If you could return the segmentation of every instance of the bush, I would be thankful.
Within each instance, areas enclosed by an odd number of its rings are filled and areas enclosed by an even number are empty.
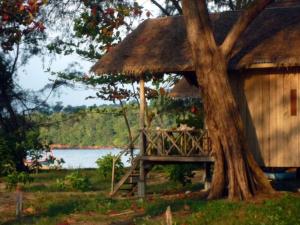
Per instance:
[[[82,191],[86,191],[90,189],[91,187],[91,183],[88,177],[83,175],[78,172],[80,171],[77,171],[70,174],[65,177],[66,182],[71,185],[72,188],[78,190]],[[62,186],[61,186],[61,187],[65,188]]]
[[[67,188],[66,184],[64,179],[56,179],[55,187],[59,190],[62,191],[66,190]]]
[[[114,156],[110,154],[108,154],[98,159],[96,162],[98,166],[98,170],[101,176],[106,180],[107,180],[111,179],[113,163]],[[121,160],[120,157],[115,163],[115,179],[121,179],[119,178],[123,175],[124,169],[124,165]]]
[[[195,174],[192,172],[199,166],[195,164],[178,164],[176,165],[171,165],[166,167],[166,171],[170,180],[173,181],[179,182],[184,186],[189,183],[191,183],[191,178],[193,178]]]
[[[24,185],[31,183],[33,180],[33,178],[27,173],[23,172],[17,173],[19,172],[13,172],[5,177],[6,187],[7,189],[11,190],[15,188],[16,188],[17,185],[21,183]]]
[[[57,170],[62,169],[62,166],[65,162],[63,158],[57,158],[51,155],[49,155],[47,159],[46,160],[47,164],[48,163],[50,169],[54,169]]]
[[[1,162],[0,161],[1,166],[0,164],[0,176],[2,175],[6,175],[10,174],[14,172],[16,172],[16,170],[14,162],[10,161],[6,161],[8,162],[3,162],[1,165]]]

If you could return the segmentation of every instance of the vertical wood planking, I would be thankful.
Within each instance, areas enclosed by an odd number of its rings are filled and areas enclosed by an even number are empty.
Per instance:
[[[261,80],[262,78],[262,115],[263,119],[262,124],[262,158],[263,156],[265,166],[270,166],[270,78],[269,74],[265,74],[267,75],[262,75]]]
[[[289,145],[289,149],[287,149],[287,163],[285,164],[291,164],[286,166],[297,166],[297,161],[299,141],[299,109],[298,102],[297,100],[299,95],[298,82],[298,74],[294,73],[290,73],[292,74],[289,74],[290,82],[290,95],[292,90],[296,91],[295,100],[295,109],[296,114],[294,115],[291,114],[292,113],[290,110],[290,122],[288,137]],[[290,104],[293,104],[292,100],[290,97]]]
[[[255,90],[253,94],[255,95],[252,97],[256,99],[255,103],[255,114],[254,125],[256,129],[256,133],[258,142],[258,148],[256,153],[257,157],[261,162],[261,165],[265,165],[265,160],[264,156],[265,154],[265,150],[263,145],[264,131],[264,122],[263,103],[263,75],[259,74],[254,76],[254,81],[256,84],[254,87]]]
[[[270,138],[269,142],[270,150],[270,166],[276,166],[277,162],[277,156],[276,158],[277,150],[277,112],[278,102],[276,92],[277,94],[277,83],[276,76],[273,74],[269,74],[270,96]]]
[[[239,79],[235,79],[233,86],[239,107],[245,127],[245,131],[249,146],[255,158],[261,166],[280,167],[300,167],[300,83],[299,74],[295,72],[291,73],[276,72],[262,73],[244,74]],[[297,90],[297,115],[291,116],[291,89]],[[260,161],[261,158],[264,162]]]
[[[282,151],[283,152],[285,147],[284,143],[285,137],[285,130],[283,122],[284,120],[284,115],[285,111],[284,108],[285,96],[283,91],[284,89],[284,76],[278,74],[274,74],[275,79],[277,84],[277,92],[275,93],[277,101],[276,107],[275,109],[277,113],[276,119],[277,123],[276,131],[277,137],[276,135],[277,144],[275,154],[275,165],[280,166],[281,166]]]
[[[259,75],[255,74],[247,77],[245,81],[245,91],[247,102],[246,108],[247,120],[247,137],[249,141],[249,145],[253,154],[259,165],[263,165],[262,150],[261,146],[262,128],[262,122],[261,124],[262,116],[262,93],[261,80]]]
[[[279,155],[280,166],[286,166],[287,162],[289,161],[289,157],[292,146],[291,145],[291,138],[290,134],[291,122],[291,110],[290,112],[291,104],[290,100],[291,80],[291,76],[289,73],[285,73],[282,75],[283,79],[283,103],[282,107],[283,111],[282,128],[283,136],[282,140],[283,144],[281,148],[279,150],[280,154]]]

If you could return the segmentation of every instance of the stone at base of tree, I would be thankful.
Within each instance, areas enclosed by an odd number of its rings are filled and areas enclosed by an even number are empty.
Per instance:
[[[17,186],[16,191],[16,217],[17,219],[21,219],[22,215],[23,207],[23,194],[22,190],[20,186]]]
[[[166,225],[172,225],[173,224],[172,219],[172,215],[171,208],[172,207],[168,206],[166,212],[165,211],[166,221]]]

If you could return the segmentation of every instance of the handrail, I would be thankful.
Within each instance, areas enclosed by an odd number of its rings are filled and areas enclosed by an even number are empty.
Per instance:
[[[142,131],[145,136],[147,141],[146,154],[150,156],[156,155],[161,156],[171,155],[176,154],[180,156],[190,156],[194,155],[203,156],[211,154],[211,143],[206,129],[197,129],[186,127],[181,128],[171,129],[163,129],[159,128],[155,129],[143,129]]]
[[[134,144],[140,135],[139,133],[132,141],[132,142],[125,147],[118,155],[114,156],[113,157],[112,173],[111,188],[111,192],[115,191],[114,190],[115,178],[115,164],[120,157],[122,157],[126,152],[130,152],[128,151],[133,149],[131,148],[135,145]]]

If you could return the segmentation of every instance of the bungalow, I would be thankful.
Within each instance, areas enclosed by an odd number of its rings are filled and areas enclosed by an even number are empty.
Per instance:
[[[300,76],[300,5],[297,1],[292,4],[286,5],[275,5],[264,10],[253,22],[239,40],[233,51],[229,65],[230,80],[245,127],[245,131],[248,143],[259,165],[263,167],[300,167],[300,113],[299,108]],[[105,55],[92,67],[92,71],[97,74],[122,74],[130,76],[138,76],[142,80],[145,73],[157,74],[174,73],[181,74],[190,80],[194,80],[195,75],[190,46],[188,42],[184,22],[182,16],[166,17],[155,19],[148,19],[141,24],[118,45]],[[215,37],[218,43],[222,43],[226,35],[239,16],[239,11],[211,14],[211,18]]]

